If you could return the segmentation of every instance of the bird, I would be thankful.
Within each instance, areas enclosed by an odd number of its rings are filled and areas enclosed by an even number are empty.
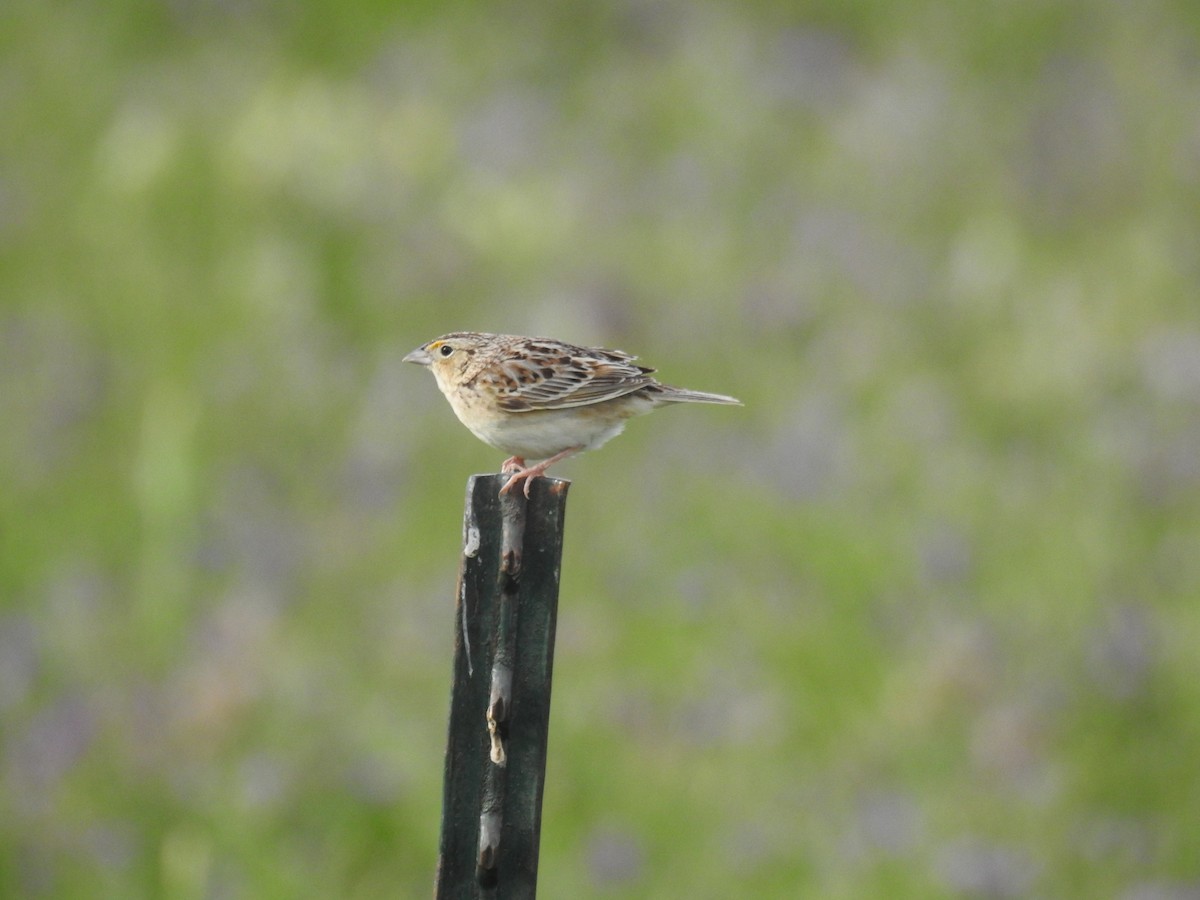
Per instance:
[[[655,369],[637,364],[636,357],[622,351],[579,346],[550,338],[476,332],[452,332],[425,343],[403,357],[403,361],[427,367],[461,423],[483,442],[509,455],[500,472],[511,475],[499,491],[502,496],[523,483],[524,496],[529,497],[531,483],[551,466],[574,454],[597,448],[622,432],[628,419],[667,405],[691,402],[742,406],[735,397],[668,386],[651,377]]]

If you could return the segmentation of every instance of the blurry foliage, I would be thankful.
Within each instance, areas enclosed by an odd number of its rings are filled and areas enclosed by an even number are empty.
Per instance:
[[[62,4],[8,0],[0,11],[0,833],[0,894],[8,896],[425,897],[435,867],[461,486],[500,460],[455,423],[427,375],[397,362],[411,347],[449,329],[514,330],[642,351],[668,381],[742,396],[745,410],[686,409],[634,424],[622,440],[562,468],[572,479],[541,867],[546,897],[1187,897],[1200,890],[1194,750],[1200,742],[1200,314],[1200,15],[1192,2],[985,2],[296,4],[199,0]]]

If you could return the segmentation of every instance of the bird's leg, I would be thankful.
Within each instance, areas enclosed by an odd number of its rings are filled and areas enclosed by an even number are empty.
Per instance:
[[[525,460],[517,456],[511,456],[502,463],[501,471],[502,473],[519,471],[525,467]]]
[[[506,494],[512,487],[524,480],[524,493],[527,499],[529,497],[530,485],[533,479],[543,475],[550,466],[583,449],[582,444],[568,448],[533,466],[518,468],[500,490],[500,494]],[[512,461],[508,460],[505,465]]]

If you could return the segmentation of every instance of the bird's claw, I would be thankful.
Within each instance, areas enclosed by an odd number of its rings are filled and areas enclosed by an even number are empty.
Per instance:
[[[543,473],[537,467],[523,468],[514,472],[498,493],[505,496],[519,482],[524,481],[523,493],[527,499],[530,497],[531,484],[534,478],[538,477]]]

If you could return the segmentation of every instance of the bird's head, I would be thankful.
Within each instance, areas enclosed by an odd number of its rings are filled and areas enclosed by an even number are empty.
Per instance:
[[[433,373],[440,385],[454,384],[462,380],[464,374],[471,365],[486,336],[472,333],[451,333],[428,342],[406,355],[403,361],[428,367]]]

